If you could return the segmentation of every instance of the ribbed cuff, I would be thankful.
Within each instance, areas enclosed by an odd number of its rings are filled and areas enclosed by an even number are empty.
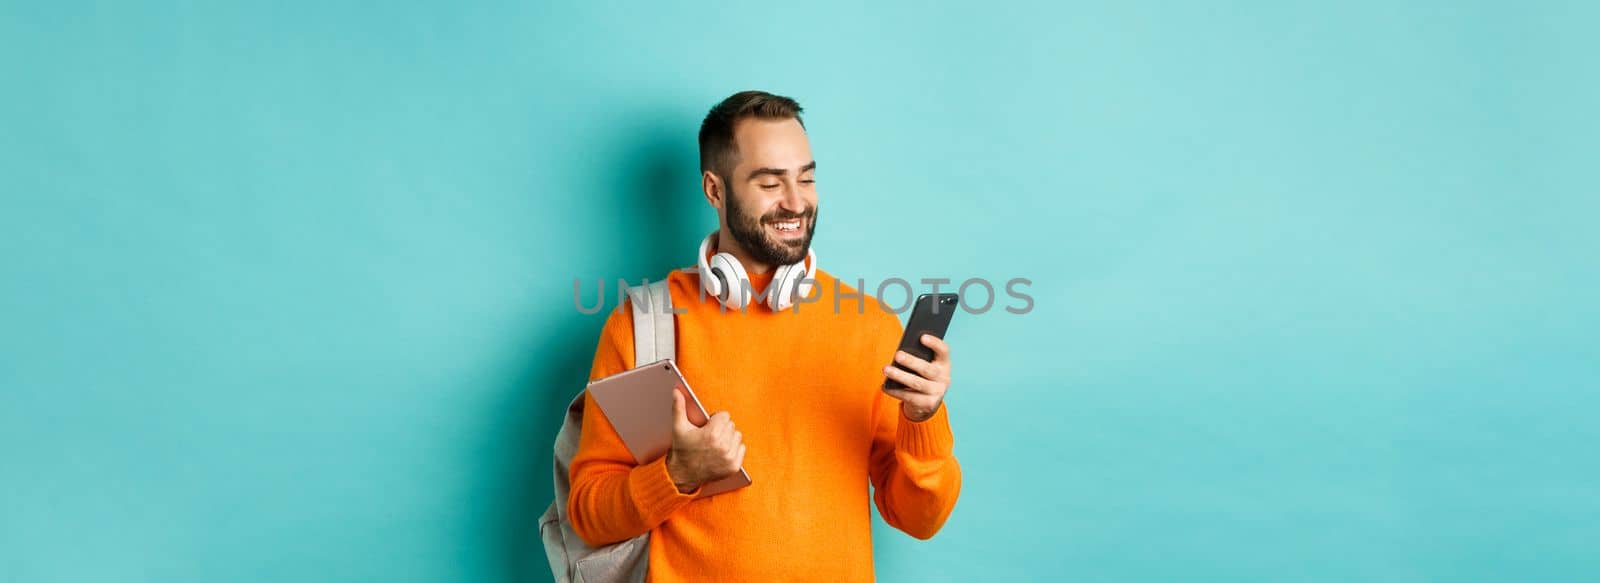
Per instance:
[[[941,403],[935,413],[926,420],[918,422],[906,417],[902,408],[897,430],[897,449],[918,458],[931,459],[951,457],[953,448],[953,435],[949,424],[946,404]]]
[[[666,468],[666,457],[663,456],[652,462],[637,466],[630,471],[628,489],[641,518],[648,527],[652,528],[664,521],[676,510],[694,499],[701,492],[699,487],[689,493],[680,493]]]

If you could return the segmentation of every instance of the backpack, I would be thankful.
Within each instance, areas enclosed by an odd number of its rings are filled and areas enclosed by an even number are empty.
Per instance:
[[[572,528],[567,510],[570,463],[578,448],[584,405],[584,393],[580,392],[567,407],[565,418],[554,445],[554,500],[539,519],[540,533],[553,574],[557,583],[644,582],[648,571],[649,532],[630,539],[597,548],[589,546]],[[667,281],[658,281],[643,287],[628,287],[627,292],[631,300],[634,332],[635,366],[675,357],[675,333],[671,299]]]

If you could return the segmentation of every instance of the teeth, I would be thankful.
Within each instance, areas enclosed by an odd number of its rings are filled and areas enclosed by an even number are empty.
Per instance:
[[[800,224],[799,220],[794,220],[792,221],[773,223],[774,227],[778,230],[783,231],[790,231],[797,230]]]

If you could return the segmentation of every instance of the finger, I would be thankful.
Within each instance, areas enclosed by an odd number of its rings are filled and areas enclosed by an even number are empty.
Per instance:
[[[929,380],[920,376],[892,366],[885,367],[885,375],[889,378],[899,382],[907,387],[905,388],[915,392],[924,393],[930,392],[932,387]]]
[[[733,464],[735,473],[742,467],[743,462],[746,455],[747,449],[745,445],[741,444],[738,449],[735,455]]]
[[[675,430],[679,433],[683,433],[694,429],[694,425],[687,419],[685,399],[682,393],[677,390],[673,390],[673,405],[672,409],[674,426]]]
[[[902,389],[886,389],[882,391],[895,399],[915,405],[921,405],[929,397],[923,393]]]
[[[736,428],[731,420],[731,414],[725,411],[721,411],[714,415],[708,423],[706,427],[714,437],[721,439],[725,438]]]
[[[931,334],[923,334],[921,340],[922,344],[932,349],[935,354],[934,362],[948,360],[950,353],[950,348],[948,344],[938,337]]]
[[[903,351],[897,351],[894,356],[894,361],[924,377],[932,379],[939,378],[937,367],[932,363],[916,356]]]
[[[710,417],[706,427],[721,427],[731,423],[731,414],[726,411],[718,411]]]
[[[735,430],[731,436],[730,445],[735,446],[742,445],[742,432]]]

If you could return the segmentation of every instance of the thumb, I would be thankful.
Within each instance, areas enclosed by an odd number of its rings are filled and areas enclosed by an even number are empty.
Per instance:
[[[690,432],[696,428],[688,419],[686,413],[686,401],[682,392],[676,387],[673,388],[673,426],[675,432],[681,434]]]

